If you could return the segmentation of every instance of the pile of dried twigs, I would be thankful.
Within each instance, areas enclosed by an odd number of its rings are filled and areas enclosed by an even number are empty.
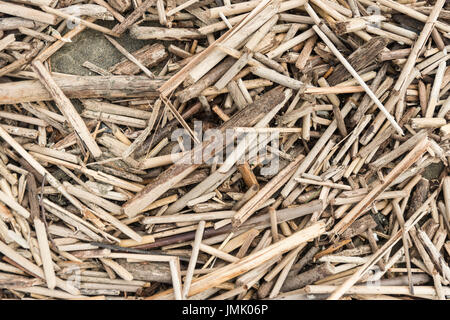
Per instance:
[[[445,299],[450,296],[450,223],[450,178],[447,174],[449,152],[450,70],[447,66],[450,32],[450,9],[445,1],[393,0],[261,0],[244,1],[216,0],[12,0],[0,2],[0,298],[111,299],[412,299]],[[69,46],[86,27],[102,33],[125,58],[107,70],[88,61],[82,64],[97,76],[81,76],[51,72],[51,58],[62,46]],[[116,41],[119,36],[140,39],[144,47],[131,53]],[[426,169],[438,166],[445,168],[432,180]],[[110,29],[101,20],[116,21]]]

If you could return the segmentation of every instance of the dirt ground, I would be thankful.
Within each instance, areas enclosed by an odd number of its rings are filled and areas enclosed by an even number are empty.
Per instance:
[[[87,28],[80,34],[72,40],[72,43],[67,43],[51,57],[52,71],[77,75],[98,75],[81,65],[86,61],[88,61],[107,70],[112,66],[122,60],[125,57],[104,37],[102,33]],[[132,39],[126,32],[121,38],[116,39],[120,44],[130,52],[134,52],[150,42],[149,41]],[[113,27],[114,23],[110,22],[97,23],[109,28]]]

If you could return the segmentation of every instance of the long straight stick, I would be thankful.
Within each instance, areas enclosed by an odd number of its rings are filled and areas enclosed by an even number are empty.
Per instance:
[[[71,102],[59,87],[41,61],[37,60],[32,63],[33,69],[36,73],[39,79],[51,95],[60,110],[66,118],[67,120],[79,136],[94,157],[94,158],[98,158],[102,153],[95,140],[91,135],[85,123]]]
[[[405,224],[403,230],[399,230],[396,234],[392,235],[390,239],[380,248],[376,251],[366,263],[357,269],[357,271],[336,289],[326,300],[337,300],[343,295],[376,263],[385,255],[386,251],[393,247],[400,239],[403,233],[409,231],[427,212],[426,208],[430,205],[431,201],[434,200],[435,193],[423,204]]]
[[[189,291],[197,261],[198,256],[199,252],[199,248],[202,240],[206,222],[203,220],[199,222],[195,236],[195,239],[192,248],[191,256],[188,267],[185,280],[183,285],[183,289],[182,296],[185,300]]]
[[[376,96],[359,75],[356,71],[348,62],[345,58],[328,38],[320,29],[318,26],[314,25],[313,29],[320,37],[344,66],[349,72],[358,82],[384,115],[385,115],[388,120],[393,126],[399,134],[404,135],[403,131],[389,112],[385,108]]]

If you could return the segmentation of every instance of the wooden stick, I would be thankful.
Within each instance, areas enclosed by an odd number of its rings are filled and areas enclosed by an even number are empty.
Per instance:
[[[185,9],[190,6],[198,2],[200,0],[188,0],[182,4],[168,11],[167,10],[166,16],[169,17],[175,14],[180,11]]]
[[[370,267],[380,259],[381,259],[385,252],[399,241],[402,235],[403,231],[399,230],[396,234],[391,236],[391,237],[365,264],[357,269],[357,271],[335,290],[327,299],[330,300],[337,300],[360,279],[361,276],[370,269]],[[434,197],[430,197],[414,214],[405,224],[404,229],[407,233],[420,219],[425,213],[424,208],[427,208],[429,204]],[[417,290],[417,287],[414,288]]]
[[[16,40],[14,34],[11,34],[5,37],[0,40],[0,51],[2,51],[12,43]]]
[[[93,23],[87,20],[80,19],[79,17],[74,16],[65,13],[60,10],[51,8],[52,7],[45,6],[41,6],[42,10],[43,10],[53,15],[58,16],[62,18],[67,19],[70,21],[74,21],[94,30],[117,37],[120,35],[106,28]]]
[[[426,23],[433,21],[428,19],[430,18],[425,15],[403,4],[398,3],[391,0],[381,0],[378,1],[381,5],[386,6],[420,21]],[[432,24],[436,24],[436,27],[441,30],[446,32],[450,32],[450,26],[444,23],[435,20],[433,20],[437,22],[432,22]],[[435,5],[431,11],[430,16],[435,12],[436,19],[442,7],[441,5]]]
[[[251,69],[249,70],[254,74],[262,78],[267,79],[284,86],[293,89],[298,90],[304,87],[304,85],[302,82],[287,76],[280,74],[273,70],[265,67],[263,66],[257,66],[249,68]]]
[[[44,272],[47,285],[48,289],[54,289],[56,285],[56,279],[55,272],[53,267],[53,263],[50,251],[49,244],[47,237],[47,232],[44,223],[38,218],[34,218],[34,224],[40,252],[43,263]]]
[[[41,52],[35,59],[42,61],[42,62],[46,60],[51,56],[58,50],[74,37],[84,30],[86,26],[82,24],[78,24],[75,28],[66,33],[62,39],[59,39],[46,49]],[[87,21],[92,22],[93,22],[97,19],[95,18],[88,18]]]
[[[290,177],[293,169],[297,167],[300,161],[304,159],[304,155],[299,155],[293,162],[288,165],[275,177],[268,183],[234,215],[232,219],[232,223],[234,227],[238,227],[250,217],[258,209],[258,205],[265,201],[285,183]]]
[[[31,20],[47,24],[54,25],[57,23],[57,18],[51,14],[41,12],[41,11],[18,5],[1,1],[0,2],[0,12],[10,15],[20,17]]]
[[[251,169],[247,161],[245,163],[238,165],[237,168],[241,174],[243,179],[246,184],[248,188],[250,188],[254,185],[258,186],[259,188],[259,184],[255,175]]]
[[[0,190],[1,201],[4,203],[16,212],[25,218],[29,218],[30,216],[30,212],[22,206],[10,195],[1,191]]]
[[[9,258],[20,266],[25,269],[29,272],[43,279],[45,279],[44,273],[39,267],[28,260],[9,247],[4,242],[0,241],[0,252]],[[66,281],[56,278],[56,286],[69,293],[73,295],[78,295],[80,294],[79,290],[70,285]]]
[[[334,45],[322,31],[319,27],[313,25],[313,29],[327,45],[339,60],[352,75],[364,89],[365,91],[371,98],[380,110],[385,116],[388,120],[393,126],[399,134],[403,135],[403,131],[389,112],[385,108],[372,91],[348,62]]]
[[[205,221],[201,220],[198,225],[196,233],[194,242],[192,246],[192,251],[187,271],[185,280],[183,286],[183,291],[182,296],[185,300],[189,291],[197,261],[201,243],[205,226]]]
[[[411,125],[413,129],[432,128],[438,128],[446,125],[447,121],[443,118],[414,118],[412,119],[411,120]]]
[[[125,18],[118,12],[111,7],[106,1],[102,0],[92,0],[99,5],[100,5],[106,8],[119,22],[123,22]]]
[[[437,102],[439,98],[439,93],[443,79],[444,74],[446,67],[446,63],[447,62],[443,61],[439,63],[439,67],[438,67],[433,85],[433,86],[428,102],[428,106],[426,110],[425,117],[430,118],[434,117],[434,113]]]
[[[241,274],[251,270],[261,265],[278,255],[291,250],[300,244],[321,235],[324,231],[324,222],[319,222],[296,233],[291,236],[284,239],[263,249],[251,254],[235,263],[232,263],[194,281],[191,286],[188,296],[191,296],[204,290],[220,284]],[[169,290],[160,294],[158,298],[172,294],[172,290]]]
[[[134,216],[159,197],[173,185],[179,182],[185,177],[197,168],[200,164],[193,164],[186,166],[185,163],[191,163],[197,151],[198,152],[206,146],[212,141],[207,141],[195,148],[188,154],[179,160],[180,164],[175,164],[159,176],[154,182],[147,185],[146,188],[139,193],[131,200],[126,203],[123,207],[124,211],[127,215]],[[262,118],[263,113],[256,117],[254,113],[255,108],[261,112],[261,107],[264,108],[274,107],[272,103],[278,103],[284,100],[284,93],[280,89],[275,89],[262,96],[261,98],[234,115],[234,117],[221,126],[221,130],[225,130],[233,126],[240,126],[240,123],[247,123],[254,124]],[[269,104],[269,97],[272,97]],[[177,174],[173,174],[176,170]]]
[[[111,268],[115,272],[123,279],[127,281],[130,281],[134,279],[133,275],[126,270],[126,269],[116,262],[114,260],[106,258],[100,258],[100,261],[104,264]]]
[[[102,152],[91,135],[84,122],[70,101],[58,86],[48,71],[40,61],[37,60],[33,62],[33,67],[40,80],[52,96],[60,110],[88,148],[92,155],[96,158],[100,157]]]
[[[276,211],[273,207],[269,207],[270,220],[271,222],[272,237],[275,243],[276,242],[279,240],[279,239],[277,223]]]
[[[124,32],[140,18],[145,12],[148,9],[155,4],[156,0],[147,0],[140,5],[124,20],[119,24],[115,26],[111,31],[115,34],[120,35]]]
[[[283,189],[282,188],[281,195],[286,199],[296,185],[295,177],[299,176],[306,171],[319,153],[332,136],[334,132],[337,128],[337,122],[334,120],[328,127],[314,146],[310,151],[297,169],[292,178],[288,181]],[[344,106],[341,111],[344,118],[351,109],[353,103],[350,99]]]
[[[68,98],[86,98],[113,97],[118,98],[133,97],[157,97],[156,89],[165,81],[161,80],[152,80],[147,77],[133,76],[113,76],[109,77],[93,76],[85,77],[81,76],[67,77],[53,76],[54,80]],[[0,104],[12,104],[22,102],[46,101],[54,99],[42,83],[35,80],[26,80],[17,82],[0,84]],[[89,86],[92,90],[84,90]]]
[[[272,59],[279,56],[284,52],[290,49],[308,39],[314,36],[314,30],[310,29],[306,31],[297,36],[282,44],[272,51],[267,54],[268,59]]]
[[[113,44],[113,46],[127,58],[139,67],[150,79],[154,79],[155,78],[154,74],[137,59],[131,54],[115,40],[105,35],[105,38]]]
[[[399,162],[391,172],[386,176],[384,181],[373,189],[364,199],[360,202],[342,219],[334,226],[332,233],[337,235],[343,232],[363,213],[365,208],[372,203],[375,198],[385,189],[390,185],[394,179],[404,171],[410,167],[413,163],[417,161],[430,145],[428,138],[425,138],[417,144],[414,148],[403,160]]]

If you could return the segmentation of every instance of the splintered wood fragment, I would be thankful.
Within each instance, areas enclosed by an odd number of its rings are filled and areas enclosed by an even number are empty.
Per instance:
[[[84,118],[93,119],[105,122],[109,122],[115,124],[123,125],[131,127],[140,128],[145,128],[146,125],[145,120],[137,119],[129,117],[111,114],[101,112],[97,112],[88,110],[84,110],[81,115]]]
[[[119,105],[97,100],[91,99],[86,99],[81,101],[87,110],[90,110],[99,112],[103,112],[111,114],[120,115],[126,116],[134,118],[147,120],[151,118],[152,114],[151,112],[130,107],[126,107]]]
[[[205,227],[205,221],[200,221],[197,228],[194,241],[192,248],[191,256],[189,262],[185,280],[183,284],[183,290],[182,295],[183,299],[186,299],[191,285],[194,273],[195,268],[197,263],[198,256],[203,235]]]
[[[358,82],[364,89],[366,93],[367,93],[393,126],[399,134],[403,135],[403,131],[389,112],[385,108],[383,105],[372,91],[362,79],[352,66],[351,66],[345,58],[328,38],[317,26],[313,26],[314,30],[327,45],[334,54],[340,61],[344,66],[350,73]]]
[[[198,152],[208,145],[212,141],[206,141],[196,147],[189,153],[172,166],[158,176],[155,180],[150,183],[132,199],[123,205],[124,213],[131,217],[136,215],[150,204],[157,199],[174,185],[198,168],[199,164],[192,163],[196,152]],[[223,131],[230,128],[244,124],[247,126],[255,124],[275,105],[281,102],[284,98],[284,93],[279,89],[273,89],[262,96],[261,98],[235,114],[231,119],[223,124],[220,129]],[[203,159],[205,162],[207,159]]]
[[[166,12],[166,16],[169,17],[184,9],[185,9],[190,6],[198,2],[200,0],[188,0],[180,5]]]
[[[271,226],[272,236],[274,240],[274,242],[277,242],[279,239],[277,221],[276,211],[274,208],[270,207],[269,208],[269,212],[270,216]]]
[[[145,140],[153,129],[154,126],[158,117],[160,108],[161,106],[161,100],[157,100],[155,104],[154,105],[153,111],[149,120],[147,126],[144,130],[123,153],[122,156],[125,159],[129,157]]]
[[[142,65],[148,68],[152,67],[164,61],[167,57],[167,53],[165,47],[161,44],[154,44],[150,45],[147,45],[140,49],[130,54],[142,63]],[[111,67],[109,70],[111,73],[119,75],[133,75],[139,73],[139,66],[127,59],[126,59]]]
[[[14,34],[9,34],[11,35],[6,36],[0,40],[0,51],[2,51],[12,43],[16,40]]]
[[[215,248],[214,247],[203,244],[200,244],[199,249],[204,252],[216,257],[220,259],[231,263],[239,261],[239,259],[234,256]]]
[[[111,259],[105,258],[100,258],[100,261],[109,267],[115,272],[123,279],[129,281],[133,280],[134,278],[132,274],[122,266],[115,261]]]
[[[70,21],[75,21],[83,25],[94,30],[117,37],[119,36],[118,34],[106,28],[93,23],[87,20],[80,19],[79,17],[73,16],[62,11],[57,9],[52,8],[48,6],[41,6],[42,10],[51,14],[62,18],[67,19]]]
[[[24,18],[38,22],[53,25],[57,24],[57,18],[52,14],[46,13],[39,10],[34,9],[27,7],[11,3],[0,1],[0,12],[10,15]]]
[[[130,29],[130,34],[133,38],[141,40],[180,40],[199,39],[205,37],[195,29],[185,28],[173,28],[169,29],[160,27],[143,27],[135,26]]]
[[[81,65],[86,68],[87,68],[92,71],[103,76],[111,76],[112,74],[108,71],[103,69],[88,61],[86,61]]]
[[[305,85],[300,81],[279,73],[271,69],[267,68],[263,66],[256,66],[250,68],[250,71],[254,74],[262,78],[264,78],[270,80],[274,82],[282,85],[289,88],[298,90],[303,88]]]
[[[255,175],[251,169],[247,161],[244,163],[237,166],[237,167],[242,176],[242,177],[248,188],[250,188],[254,185],[260,186]]]
[[[229,93],[232,98],[233,102],[237,105],[238,109],[241,110],[245,108],[248,104],[248,103],[245,98],[243,93],[239,87],[236,81],[232,80],[228,82],[227,87]]]
[[[153,73],[145,66],[134,56],[131,54],[115,40],[105,35],[105,36],[112,45],[128,59],[141,69],[150,79],[154,79],[155,77]]]
[[[60,38],[50,46],[43,50],[36,58],[36,59],[41,61],[45,61],[68,42],[71,42],[71,39],[77,35],[84,30],[85,30],[86,26],[81,24],[79,24],[65,34],[64,37]],[[94,22],[97,18],[90,18],[85,19],[90,22]]]
[[[12,174],[9,169],[5,165],[1,159],[0,161],[0,175],[4,177],[12,186],[17,184],[18,182],[18,180],[15,175]]]
[[[56,285],[56,281],[55,272],[49,246],[49,242],[47,236],[47,232],[44,224],[39,218],[35,218],[34,223],[36,234],[37,239],[39,244],[39,249],[43,263],[44,272],[47,285],[48,289],[54,289]]]
[[[354,18],[347,21],[341,21],[337,22],[335,26],[337,34],[342,35],[347,33],[351,33],[356,31],[365,30],[367,25],[368,25],[368,21],[362,18]]]
[[[228,4],[224,6],[220,6],[213,8],[209,9],[208,12],[209,17],[213,19],[215,18],[219,18],[219,13],[221,12],[226,16],[239,14],[251,11],[253,9],[259,4],[259,1],[252,0],[254,1],[249,1],[240,3],[232,4]]]
[[[169,262],[169,263],[172,279],[173,288],[175,293],[175,299],[178,300],[183,300],[182,286],[181,279],[180,263],[179,258],[175,257],[173,257]]]
[[[400,230],[390,237],[390,239],[375,253],[371,257],[365,264],[357,269],[355,273],[348,278],[338,287],[333,289],[333,293],[326,299],[331,300],[337,300],[355,284],[377,261],[381,259],[383,255],[399,241],[402,237],[403,232],[407,232],[413,230],[414,226],[423,216],[426,212],[426,209],[434,199],[436,191],[433,196],[428,199],[413,215],[408,221],[406,221],[404,226],[404,230]],[[417,291],[417,287],[415,287],[416,293]],[[406,288],[408,291],[409,293],[409,288]]]
[[[4,203],[16,212],[25,218],[31,217],[30,216],[30,212],[22,206],[10,195],[1,191],[0,190],[1,201]]]
[[[84,122],[72,104],[54,80],[51,75],[45,67],[40,61],[37,60],[33,62],[33,67],[40,80],[49,92],[55,101],[59,109],[73,128],[77,133],[82,141],[84,142],[95,159],[101,156],[102,152],[95,141],[92,137]]]
[[[2,241],[0,241],[0,252],[21,267],[32,274],[45,280],[45,275],[41,268],[24,257],[15,251],[7,245]],[[69,284],[69,283],[58,278],[56,278],[56,286],[69,293],[72,295],[80,295],[80,291],[76,288]]]
[[[338,121],[334,120],[323,133],[312,149],[310,151],[297,169],[295,173],[282,189],[281,194],[284,198],[287,198],[294,188],[297,183],[295,180],[295,177],[299,177],[303,172],[304,174],[316,157],[325,145],[329,140],[337,128],[337,122]],[[341,110],[342,115],[344,117],[348,114],[352,107],[353,102],[350,99],[344,106]]]
[[[243,97],[247,103],[247,98],[246,100],[243,93],[244,89],[248,91],[252,89],[260,89],[266,87],[272,86],[274,82],[267,80],[258,78],[254,79],[242,81],[242,79],[231,80],[225,88],[218,90],[214,87],[207,88],[201,92],[201,95],[210,97],[211,96],[215,96],[219,94],[229,93],[231,94],[235,90],[239,89],[240,93]],[[230,90],[230,83],[234,83]]]
[[[310,29],[306,31],[282,44],[272,51],[267,54],[267,57],[271,59],[279,56],[284,52],[299,44],[315,35],[313,30],[311,29]]]
[[[325,181],[321,182],[322,181],[317,181],[310,179],[300,178],[296,178],[296,181],[300,183],[307,184],[312,184],[326,186],[333,188],[345,190],[352,190],[351,186],[341,184],[333,183]]]
[[[294,161],[289,164],[282,170],[268,183],[251,199],[233,216],[232,221],[233,226],[236,227],[240,226],[243,223],[258,209],[258,205],[265,201],[279,189],[285,183],[286,183],[291,176],[294,169],[299,165],[300,161],[304,159],[304,155],[300,154]]]
[[[337,124],[339,131],[342,136],[343,137],[347,136],[347,131],[343,116],[342,115],[341,111],[338,106],[334,105],[333,106],[333,111]]]
[[[436,73],[435,78],[428,102],[428,105],[426,110],[425,117],[432,118],[434,115],[434,113],[437,102],[439,98],[439,94],[441,86],[443,79],[444,73],[446,69],[446,63],[447,62],[443,61],[439,63],[439,66]]]
[[[302,70],[306,65],[312,51],[317,40],[317,36],[313,36],[307,40],[295,64],[296,67],[300,70]]]
[[[131,0],[109,0],[109,3],[104,0],[92,0],[99,5],[104,7],[105,8],[120,22],[122,22],[125,18],[118,12],[123,12],[130,7],[131,3]]]
[[[413,129],[434,128],[439,128],[446,125],[447,121],[443,118],[412,118],[411,121],[411,126]]]
[[[333,265],[327,262],[319,265],[309,270],[299,274],[295,276],[288,277],[285,282],[282,288],[283,292],[299,289],[322,279],[336,273],[335,269]]]
[[[304,243],[319,236],[325,232],[325,226],[323,222],[318,222],[309,227],[297,232],[290,236],[265,248],[260,250],[245,257],[236,262],[224,266],[209,274],[199,278],[192,282],[188,297],[225,282],[257,267],[279,255],[289,251],[303,243]],[[169,290],[158,295],[158,298],[172,295],[173,290]]]
[[[238,74],[238,72],[242,70],[246,65],[252,57],[252,53],[245,53],[241,55],[241,56],[225,74],[216,82],[215,87],[220,90],[224,88],[228,83],[232,79]]]
[[[214,84],[235,62],[234,58],[229,57],[224,59],[221,63],[211,70],[206,74],[198,81],[190,86],[181,91],[180,91],[175,94],[179,100],[183,103],[189,100],[198,96],[207,88]]]
[[[119,24],[116,25],[112,30],[113,33],[120,35],[124,32],[136,22],[149,8],[155,4],[156,0],[147,0],[142,3],[143,4],[138,5],[136,9]]]
[[[430,145],[428,138],[425,138],[417,144],[411,152],[406,155],[389,173],[384,179],[384,181],[378,185],[368,193],[366,197],[348,212],[345,217],[338,222],[334,227],[332,231],[333,234],[338,235],[342,234],[364,211],[384,189],[388,187],[393,180],[417,161]]]
[[[102,6],[94,4],[76,4],[63,8],[59,8],[60,12],[71,15],[80,16],[88,16],[97,18],[103,20],[114,20],[113,16],[107,9]]]
[[[305,94],[321,95],[326,94],[324,95],[332,94],[337,95],[335,94],[355,93],[364,92],[364,88],[360,86],[336,86],[332,87],[306,87],[303,92]]]

